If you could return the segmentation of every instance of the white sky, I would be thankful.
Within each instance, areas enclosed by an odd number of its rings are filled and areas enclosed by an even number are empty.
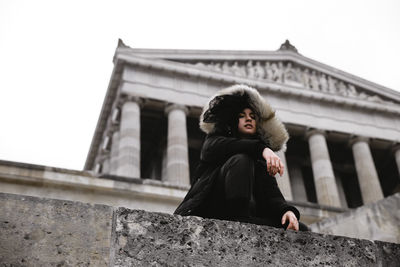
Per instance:
[[[130,47],[143,48],[249,50],[276,50],[287,38],[305,56],[393,89],[400,91],[400,77],[397,66],[400,61],[400,0],[317,0],[269,1],[265,0],[229,1],[222,0],[184,1],[132,1],[113,0],[107,1],[44,1],[0,0],[0,159],[74,169],[83,169],[112,70],[112,59],[119,37]]]

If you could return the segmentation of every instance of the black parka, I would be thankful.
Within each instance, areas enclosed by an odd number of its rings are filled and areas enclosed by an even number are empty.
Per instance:
[[[194,183],[185,197],[183,201],[178,207],[174,213],[185,216],[191,215],[194,216],[208,217],[204,211],[204,207],[211,204],[207,202],[213,187],[220,173],[222,165],[232,156],[236,154],[247,154],[255,160],[263,160],[262,155],[262,150],[268,146],[264,142],[258,139],[242,139],[217,135],[208,135],[201,150],[200,162],[196,174],[198,178]],[[287,204],[280,191],[277,185],[275,178],[271,176],[266,176],[271,180],[269,184],[271,186],[267,190],[269,194],[267,208],[272,214],[265,215],[274,218],[280,218],[287,211],[293,211],[298,219],[300,216],[299,211],[294,207]]]
[[[274,151],[285,150],[288,138],[288,134],[283,124],[275,117],[275,113],[271,106],[262,98],[256,89],[243,85],[236,85],[220,91],[207,102],[200,117],[200,127],[207,135],[200,154],[200,161],[195,176],[195,180],[192,186],[182,202],[178,207],[174,213],[185,216],[189,215],[205,217],[203,211],[204,206],[208,204],[207,202],[224,163],[232,156],[236,154],[246,154],[255,160],[259,160],[264,161],[262,157],[262,152],[267,146]],[[257,125],[257,134],[254,139],[243,139],[232,136],[230,132],[220,131],[221,123],[211,121],[206,118],[212,110],[217,98],[226,95],[245,96],[249,105],[258,116]],[[293,211],[299,220],[300,214],[296,208],[287,204],[278,187],[274,177],[269,176],[270,180],[269,197],[268,204],[274,216],[281,217],[285,212],[289,210]]]

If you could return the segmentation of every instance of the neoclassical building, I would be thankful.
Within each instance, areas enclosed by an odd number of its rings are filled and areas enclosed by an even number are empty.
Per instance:
[[[276,178],[285,198],[301,209],[303,222],[311,223],[344,211],[377,201],[400,191],[400,93],[303,56],[287,41],[276,51],[163,50],[130,48],[120,40],[114,56],[114,67],[84,169],[102,183],[112,180],[112,185],[91,197],[90,201],[108,204],[117,204],[154,211],[173,212],[190,186],[204,137],[198,126],[199,115],[205,102],[220,89],[238,83],[255,87],[276,110],[276,114],[284,123],[290,134],[287,150],[278,152],[287,167],[284,175]],[[77,200],[87,200],[83,195]]]
[[[197,163],[204,136],[198,125],[200,113],[205,102],[221,88],[240,83],[255,87],[276,110],[276,114],[284,123],[290,134],[287,150],[278,152],[287,167],[283,177],[277,177],[278,183],[287,200],[300,209],[302,222],[315,225],[315,231],[322,231],[329,223],[330,233],[348,235],[348,213],[354,213],[361,223],[368,223],[374,216],[374,229],[398,229],[399,204],[400,194],[392,195],[400,191],[400,93],[339,70],[303,56],[287,41],[276,51],[159,50],[130,48],[119,41],[114,58],[114,66],[104,102],[89,150],[84,170],[70,170],[45,166],[0,160],[0,192],[108,205],[162,212],[172,213],[182,200],[190,186]],[[394,230],[387,230],[384,237],[380,234],[354,236],[391,241]],[[390,221],[390,225],[382,226],[385,221]],[[395,236],[400,240],[400,231]],[[337,230],[339,226],[345,229]]]

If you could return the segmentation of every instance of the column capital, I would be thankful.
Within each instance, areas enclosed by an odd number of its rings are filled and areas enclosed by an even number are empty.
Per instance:
[[[351,146],[352,146],[356,143],[360,142],[364,142],[368,144],[369,144],[370,140],[370,138],[362,136],[354,136],[356,137],[352,137],[349,141],[348,143],[350,147]]]
[[[144,98],[137,96],[130,95],[126,94],[121,94],[119,97],[118,101],[118,105],[119,107],[123,105],[124,103],[129,102],[134,102],[138,104],[140,108],[142,108],[146,101]]]
[[[172,111],[173,110],[177,110],[175,109],[182,110],[185,114],[187,116],[189,112],[189,108],[187,106],[173,103],[167,103],[165,109],[165,114],[170,114],[168,113]]]
[[[307,140],[312,136],[316,134],[318,134],[323,135],[326,139],[327,135],[325,130],[318,129],[312,128],[308,130],[307,130],[305,134],[305,137]]]

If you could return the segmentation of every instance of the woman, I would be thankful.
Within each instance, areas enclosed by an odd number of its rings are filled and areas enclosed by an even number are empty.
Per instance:
[[[276,118],[273,110],[259,94],[257,90],[245,85],[236,85],[220,91],[205,105],[200,120],[200,127],[207,135],[201,151],[200,162],[195,175],[197,179],[182,202],[176,210],[174,214],[199,216],[209,218],[239,221],[297,230],[299,229],[299,211],[294,207],[287,204],[278,187],[274,175],[278,173],[283,174],[284,167],[281,161],[274,152],[285,148],[288,138],[288,134],[283,124]]]

